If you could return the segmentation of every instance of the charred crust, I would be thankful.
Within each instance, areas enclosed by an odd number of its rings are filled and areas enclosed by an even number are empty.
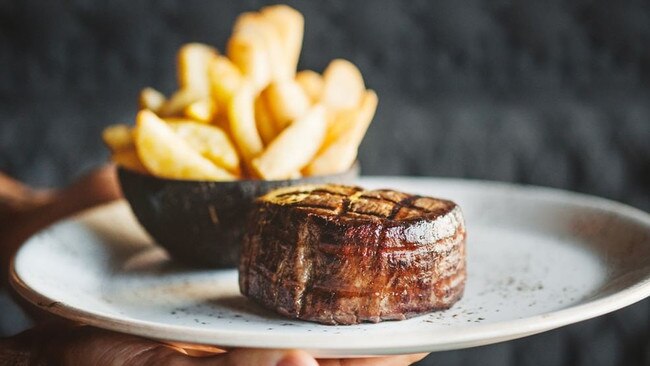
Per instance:
[[[258,199],[249,221],[240,263],[240,286],[242,293],[257,302],[285,316],[327,324],[351,324],[404,319],[432,311],[449,308],[462,296],[465,282],[465,229],[461,209],[451,201],[387,190],[366,191],[358,187],[333,185],[286,188],[274,191]]]

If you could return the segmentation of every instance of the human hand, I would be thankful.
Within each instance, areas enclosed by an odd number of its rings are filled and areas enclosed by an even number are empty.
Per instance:
[[[234,349],[220,354],[198,357],[188,349],[138,337],[71,323],[50,317],[36,327],[11,338],[0,340],[0,364],[35,365],[125,365],[178,365],[182,366],[207,365],[235,365],[326,366],[390,366],[408,365],[424,358],[424,354],[360,359],[316,359],[304,351],[289,350]],[[29,236],[53,222],[87,208],[116,199],[120,196],[113,166],[107,166],[91,173],[70,186],[61,190],[33,190],[0,173],[0,255],[2,276],[6,275],[10,256]]]
[[[100,366],[147,366],[151,365],[188,366],[268,366],[394,366],[409,365],[423,358],[426,355],[412,355],[357,359],[333,359],[317,360],[304,351],[291,350],[235,349],[221,354],[203,355],[199,357],[189,355],[185,349],[129,335],[117,333],[88,326],[75,325],[64,321],[54,321],[37,327],[5,341],[0,341],[0,360],[12,360],[13,364],[36,365],[81,366],[87,365]]]
[[[120,191],[116,181],[114,166],[105,166],[84,176],[66,188],[60,189],[33,189],[5,175],[0,172],[0,280],[0,286],[7,286],[7,277],[10,258],[23,242],[35,233],[56,221],[85,209],[120,198]]]

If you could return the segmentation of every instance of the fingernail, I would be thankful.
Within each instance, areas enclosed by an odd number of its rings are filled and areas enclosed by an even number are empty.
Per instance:
[[[295,358],[290,356],[286,356],[280,360],[276,365],[277,366],[303,366],[302,363],[296,362]]]
[[[290,354],[283,357],[275,366],[319,366],[311,357],[308,359],[305,357],[301,357],[301,355],[295,354]]]

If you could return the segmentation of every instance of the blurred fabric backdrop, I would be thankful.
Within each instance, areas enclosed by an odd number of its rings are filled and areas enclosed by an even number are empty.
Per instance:
[[[412,175],[497,180],[562,188],[617,200],[650,211],[650,1],[506,1],[502,0],[436,1],[336,1],[286,1],[306,15],[306,30],[300,68],[321,71],[332,58],[347,58],[359,66],[368,84],[381,97],[377,115],[359,152],[364,175]],[[68,183],[83,172],[106,161],[108,155],[99,138],[103,126],[118,122],[133,122],[138,90],[149,85],[168,93],[175,89],[174,55],[183,42],[200,41],[223,48],[237,14],[266,5],[268,1],[207,1],[189,0],[108,1],[74,0],[62,1],[0,0],[0,169],[35,186],[54,186]],[[650,301],[646,301],[593,320],[524,339],[478,348],[432,354],[421,365],[650,365]],[[16,332],[23,324],[6,297],[0,297],[0,335]]]

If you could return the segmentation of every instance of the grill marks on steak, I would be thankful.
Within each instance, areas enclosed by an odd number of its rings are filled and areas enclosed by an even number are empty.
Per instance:
[[[328,185],[292,187],[274,191],[259,199],[250,219],[240,264],[240,289],[244,295],[286,316],[329,324],[353,324],[365,321],[374,322],[392,319],[403,319],[436,309],[448,308],[462,296],[465,279],[465,231],[461,211],[453,202],[387,190],[366,191],[358,187]]]

